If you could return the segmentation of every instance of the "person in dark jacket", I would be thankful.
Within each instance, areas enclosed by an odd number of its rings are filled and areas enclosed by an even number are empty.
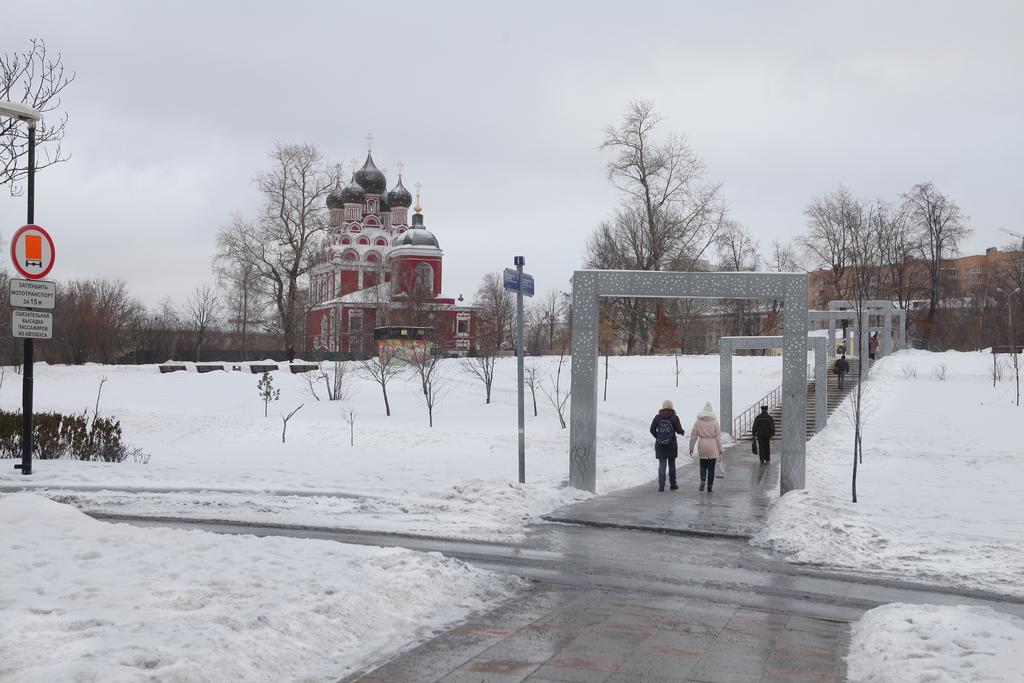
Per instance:
[[[841,391],[843,389],[844,379],[845,375],[850,371],[850,367],[849,363],[844,354],[835,361],[833,372],[838,376],[838,387]]]
[[[684,430],[670,400],[665,400],[661,409],[653,419],[650,430],[655,439],[655,454],[659,464],[658,471],[659,491],[664,491],[667,465],[670,486],[671,490],[677,490],[676,471],[676,460],[678,453],[678,443],[676,435],[684,435]]]
[[[757,440],[758,452],[760,463],[764,464],[770,462],[770,440],[775,434],[775,425],[774,420],[768,411],[768,406],[762,404],[760,413],[755,417],[752,427],[752,438]]]
[[[869,339],[869,356],[870,360],[875,360],[879,344],[879,339],[877,331]]]

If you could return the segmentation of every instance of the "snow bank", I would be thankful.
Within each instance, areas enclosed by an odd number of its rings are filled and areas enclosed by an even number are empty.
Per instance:
[[[752,542],[788,553],[794,561],[921,579],[961,587],[1024,595],[1024,526],[1020,525],[1020,501],[1024,499],[1024,453],[1018,428],[1024,409],[1012,405],[1013,387],[1007,380],[992,387],[990,355],[982,353],[903,351],[878,361],[865,390],[864,461],[858,472],[858,504],[850,503],[853,431],[847,401],[831,418],[829,426],[807,444],[807,489],[788,493],[771,508],[767,527]],[[936,379],[939,367],[945,367],[946,381]]]
[[[848,664],[848,680],[852,683],[950,683],[954,682],[1019,683],[1024,680],[1024,620],[985,608],[962,606],[911,605],[894,603],[868,611],[854,626]]]
[[[36,366],[36,408],[77,412],[93,405],[100,376],[106,376],[100,411],[121,420],[126,441],[153,454],[148,465],[38,461],[30,478],[0,465],[0,488],[47,487],[47,494],[91,511],[178,516],[368,529],[507,541],[521,537],[524,524],[562,504],[587,495],[568,487],[568,435],[541,391],[537,390],[537,417],[527,396],[527,485],[518,485],[515,358],[502,358],[497,363],[491,405],[485,405],[483,387],[454,360],[443,361],[452,389],[436,409],[434,429],[429,428],[416,383],[395,379],[388,388],[393,416],[386,417],[379,387],[371,381],[355,377],[350,398],[343,403],[314,400],[303,376],[278,371],[272,375],[281,395],[266,418],[255,388],[260,376],[237,372],[159,374],[157,366]],[[686,428],[707,399],[717,408],[719,388],[718,356],[682,356],[677,389],[674,357],[629,357],[611,358],[607,401],[598,401],[598,485],[600,493],[650,481],[655,472],[648,424],[665,398],[673,400]],[[781,383],[781,357],[738,357],[734,359],[735,407],[747,406]],[[11,381],[0,387],[0,405],[20,406],[20,386]],[[538,366],[544,387],[549,387],[558,358],[527,359]],[[302,404],[306,406],[289,422],[287,443],[282,445],[280,413]],[[345,408],[356,409],[355,446],[350,446],[348,426],[341,417]],[[562,369],[562,388],[569,386],[569,364]]]
[[[30,494],[14,494],[0,498],[0,533],[3,561],[0,566],[0,679],[26,683],[62,680],[136,681],[151,680],[333,681],[393,655],[445,627],[512,595],[520,583],[435,554],[344,545],[324,541],[215,535],[203,532],[140,528],[96,522],[73,508]]]

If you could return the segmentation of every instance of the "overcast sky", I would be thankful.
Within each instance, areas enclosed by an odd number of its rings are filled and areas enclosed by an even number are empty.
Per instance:
[[[965,246],[968,254],[1011,240],[1000,228],[1024,231],[1019,202],[1024,161],[1024,3],[630,2],[212,2],[6,3],[0,25],[0,52],[24,49],[31,37],[41,37],[79,75],[64,97],[70,120],[65,145],[73,160],[38,176],[36,220],[51,231],[58,248],[53,277],[119,276],[149,305],[168,295],[179,301],[207,278],[216,231],[235,212],[254,214],[259,200],[250,181],[275,141],[314,143],[333,162],[365,159],[367,131],[374,133],[374,157],[393,183],[397,162],[404,161],[407,186],[422,181],[425,221],[445,250],[445,293],[470,297],[483,273],[511,265],[513,255],[524,254],[540,289],[566,288],[588,234],[619,201],[605,174],[606,157],[598,148],[605,125],[617,121],[630,99],[651,98],[666,119],[662,127],[684,133],[723,189],[733,216],[751,229],[763,248],[801,233],[807,201],[845,183],[857,196],[894,198],[917,182],[930,181],[960,204],[976,233]],[[6,238],[24,222],[24,200],[0,195],[0,230]]]

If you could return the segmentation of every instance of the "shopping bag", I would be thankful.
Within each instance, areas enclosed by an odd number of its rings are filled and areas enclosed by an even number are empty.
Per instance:
[[[755,437],[751,442],[751,446],[752,454],[756,455],[758,454],[758,450],[757,441]]]

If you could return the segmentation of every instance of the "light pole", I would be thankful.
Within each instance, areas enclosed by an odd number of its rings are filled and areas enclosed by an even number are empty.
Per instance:
[[[1015,339],[1013,330],[1011,296],[1020,293],[1021,289],[1020,287],[1008,292],[997,286],[996,290],[1006,296],[1007,303],[1008,323],[1009,341],[1010,351],[1013,357],[1016,387],[1016,405],[1020,406],[1020,389],[1019,376],[1018,355],[1016,352]]]
[[[27,195],[27,225],[34,224],[34,212],[36,124],[41,118],[40,112],[23,104],[3,101],[0,105],[0,115],[26,122],[28,126]],[[33,358],[33,339],[25,338],[23,348],[23,421],[22,444],[22,462],[19,468],[23,475],[31,475],[32,427]]]

